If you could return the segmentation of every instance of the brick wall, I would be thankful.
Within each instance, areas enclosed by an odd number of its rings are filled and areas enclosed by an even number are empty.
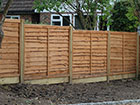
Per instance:
[[[41,23],[50,25],[51,23],[51,13],[40,13],[40,21]]]
[[[25,21],[32,22],[32,15],[20,15],[20,19],[24,19]]]

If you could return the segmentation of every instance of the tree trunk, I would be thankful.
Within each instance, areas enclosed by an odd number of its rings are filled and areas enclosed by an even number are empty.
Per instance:
[[[2,29],[5,19],[6,16],[8,12],[8,10],[13,1],[14,0],[8,0],[8,1],[4,9],[4,10],[1,21],[0,22],[0,47],[1,49],[2,42],[4,35],[3,29]]]

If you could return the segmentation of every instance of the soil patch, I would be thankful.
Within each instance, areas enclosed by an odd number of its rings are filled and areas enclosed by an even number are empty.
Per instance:
[[[45,85],[34,85],[24,84],[4,85],[0,85],[0,105],[44,105],[48,105],[69,104],[84,103],[97,102],[112,101],[129,100],[136,99],[140,99],[140,80],[135,80],[130,79],[126,80],[112,81],[110,83],[104,82],[95,83],[83,84],[76,84],[72,85],[68,84]]]

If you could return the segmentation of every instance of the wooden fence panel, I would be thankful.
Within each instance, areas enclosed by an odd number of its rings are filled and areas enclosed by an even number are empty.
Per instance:
[[[107,32],[105,32],[99,31],[101,32],[93,31],[73,31],[73,73],[74,77],[72,78],[81,78],[102,76],[106,75],[107,63]]]
[[[48,33],[47,27],[39,25],[29,25],[25,24],[25,71],[24,69],[25,76],[25,80],[31,79],[35,79],[42,78],[46,77],[46,75],[48,71],[48,63],[47,63],[48,58],[47,51],[48,47],[47,45],[48,41],[47,37]]]
[[[125,34],[124,35],[124,62],[123,60],[124,64],[124,72],[133,73],[137,72],[136,71],[136,66],[137,52],[137,34],[135,33],[127,33]]]
[[[87,76],[90,75],[91,71],[90,65],[91,65],[90,63],[91,59],[90,61],[91,57],[90,55],[91,51],[90,46],[90,41],[91,33],[86,31],[73,31],[73,78],[83,78],[83,76]]]
[[[16,82],[16,83],[18,82],[19,72],[19,65],[20,67],[19,62],[19,38],[20,24],[20,20],[13,20],[15,21],[10,20],[6,20],[5,24],[4,22],[4,26],[3,28],[5,36],[2,44],[2,49],[0,49],[0,78],[9,78],[10,76],[11,80],[7,81],[7,83],[12,83]],[[16,81],[15,81],[11,78],[16,77],[17,77]],[[1,81],[0,82],[1,83],[3,83],[5,80]]]
[[[90,65],[92,66],[91,69],[91,73],[94,77],[94,75],[97,76],[101,77],[102,76],[106,76],[107,72],[107,46],[108,42],[107,44],[108,33],[106,32],[101,32],[103,31],[98,32],[94,32],[94,30],[91,34],[92,39],[91,48],[92,53],[91,54],[91,58],[92,56],[91,60],[92,64]]]
[[[111,43],[110,47],[111,45],[110,58],[110,72],[111,74],[116,73],[124,72],[123,71],[123,53],[124,55],[123,50],[123,45],[122,47],[123,43],[123,34],[122,33],[110,32],[111,39],[110,40],[110,45]]]
[[[140,35],[139,37],[139,74],[140,72]]]
[[[119,74],[123,74],[127,73],[127,74],[131,73],[135,73],[136,71],[136,55],[137,49],[136,51],[137,47],[136,49],[137,43],[137,37],[136,33],[119,32],[111,32],[111,75]]]
[[[139,75],[140,73],[140,35],[139,37]]]
[[[47,29],[50,31],[48,32],[49,36],[48,35],[49,40],[48,38],[49,43],[48,48],[48,55],[49,59],[48,66],[49,71],[48,72],[48,76],[51,77],[51,76],[56,77],[56,76],[59,77],[68,76],[69,70],[69,34],[70,28],[68,27],[63,27],[53,28],[53,26]]]
[[[107,56],[108,36],[108,32],[103,31],[84,31],[80,30],[78,31],[73,31],[73,77],[74,79],[90,77],[99,77],[106,76],[107,74]],[[136,71],[136,62],[137,42],[137,37],[136,33],[120,32],[110,32],[110,68],[108,76],[109,75],[115,75],[128,74],[135,73]]]
[[[68,74],[69,68],[68,70],[69,64],[68,65],[69,57],[68,59],[69,55],[69,27],[61,27],[40,25],[25,25],[25,71],[25,80],[36,79],[46,78],[49,77],[49,78],[54,77],[68,76]]]
[[[137,69],[139,63],[137,58],[138,56],[137,33],[131,32],[117,32],[97,31],[77,30],[73,30],[69,27],[52,26],[42,25],[37,25],[29,24],[21,25],[20,20],[6,20],[6,23],[4,25],[4,31],[5,35],[4,40],[2,45],[2,49],[0,49],[0,57],[2,57],[0,60],[0,84],[5,83],[2,78],[16,77],[13,82],[13,79],[8,79],[9,83],[18,83],[19,81],[19,75],[23,81],[22,82],[35,83],[41,82],[42,79],[45,83],[57,83],[68,82],[68,76],[71,83],[75,83],[79,81],[83,83],[88,81],[92,82],[93,81],[98,81],[113,80],[114,77],[118,75],[124,76],[123,74],[132,74],[136,73]],[[125,75],[125,79],[129,77]],[[132,78],[135,75],[131,75]],[[83,79],[87,79],[84,82]],[[35,82],[29,82],[33,80]],[[22,37],[20,36],[22,32]],[[22,77],[22,72],[24,73]],[[24,41],[24,44],[21,42]],[[20,29],[22,29],[23,33]],[[23,58],[22,53],[24,56]]]

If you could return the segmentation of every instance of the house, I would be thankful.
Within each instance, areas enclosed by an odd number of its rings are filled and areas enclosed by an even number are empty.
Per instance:
[[[33,7],[34,6],[33,2],[35,1],[31,0],[13,0],[13,2],[9,9],[8,13],[6,17],[6,18],[15,19],[23,19],[28,22],[33,23],[40,23],[51,24],[51,20],[50,22],[51,18],[49,17],[51,17],[50,13],[37,13]],[[1,6],[0,17],[0,18],[2,17],[2,13],[6,4],[8,0],[2,0]]]
[[[81,8],[80,6],[81,9],[78,10],[78,6],[79,7],[75,0],[74,0],[69,4],[65,3],[61,3],[59,6],[61,7],[57,9],[59,9],[59,13],[57,12],[56,11],[55,6],[53,6],[54,8],[51,7],[51,9],[46,9],[42,8],[40,9],[44,11],[41,11],[40,16],[41,22],[44,23],[52,25],[64,26],[68,26],[72,24],[75,28],[76,29],[82,29],[86,28],[83,26],[87,25],[86,29],[92,29],[94,28],[90,28],[92,27],[92,24],[90,24],[94,21],[93,16],[94,10],[91,17],[89,12],[86,12],[89,10],[84,9],[80,4]],[[97,30],[100,30],[100,24],[103,22],[100,22],[101,18],[99,18],[103,15],[100,10],[96,10],[95,13],[97,16],[97,21],[94,29]],[[82,11],[82,17],[86,18],[87,16],[88,18],[86,22],[84,21],[80,21],[80,19],[82,20],[80,17],[80,15],[78,15],[78,11]],[[83,5],[83,0],[78,0],[79,3]],[[104,27],[102,29],[104,28],[104,30],[109,30],[109,27],[105,26],[107,27]],[[46,4],[44,2],[44,6],[40,6],[41,7],[45,7]],[[38,1],[36,4],[37,8],[38,6]],[[89,23],[89,27],[87,24],[85,23]],[[53,1],[52,3],[53,5],[53,2],[56,2],[52,0]],[[38,12],[37,9],[36,12]],[[73,5],[72,7],[70,6]],[[41,4],[43,5],[43,3]],[[84,20],[86,19],[82,19]],[[46,2],[47,4],[47,1]],[[86,24],[83,24],[84,23]]]
[[[62,13],[60,14],[62,15],[60,15],[54,11],[52,9],[51,14],[49,11],[43,10],[40,14],[41,23],[53,25],[64,26],[69,26],[71,22],[73,24],[76,29],[81,29],[83,28],[80,28],[79,23],[78,15],[73,11],[70,12],[66,11]],[[100,24],[101,19],[100,16],[102,15],[100,11],[97,11],[97,21],[96,25],[95,30],[100,30],[100,26],[101,22]],[[107,27],[104,27],[105,30],[109,30],[109,27],[105,26]],[[66,21],[66,19],[70,21],[70,23]],[[64,11],[63,9],[62,11]],[[86,17],[86,14],[85,15]]]
[[[13,0],[13,1],[12,5],[11,5],[7,15],[6,18],[17,19],[23,19],[28,22],[33,23],[39,24],[37,23],[39,23],[51,25],[68,26],[70,25],[70,23],[66,21],[66,19],[70,21],[76,28],[77,29],[81,29],[79,25],[79,22],[77,14],[72,11],[71,12],[71,13],[67,11],[66,11],[61,15],[63,16],[61,16],[54,11],[51,11],[51,13],[45,10],[40,13],[37,12],[36,9],[33,8],[34,4],[33,2],[35,1],[31,0]],[[100,15],[101,15],[100,11],[97,11],[97,17],[98,17],[96,26],[95,30],[100,30],[99,23],[100,19]],[[2,0],[2,9],[1,14],[6,4],[6,2],[9,0]],[[107,30],[107,27],[104,28]],[[66,9],[62,8],[64,9],[63,11]]]
[[[13,1],[12,5],[11,5],[7,15],[6,18],[15,19],[25,19],[27,21],[34,23],[39,23],[40,21],[40,14],[35,12],[35,9],[33,9],[33,4],[34,6],[33,1],[34,0],[13,0]],[[1,13],[2,13],[6,4],[8,0],[2,0],[1,8],[2,6]]]

